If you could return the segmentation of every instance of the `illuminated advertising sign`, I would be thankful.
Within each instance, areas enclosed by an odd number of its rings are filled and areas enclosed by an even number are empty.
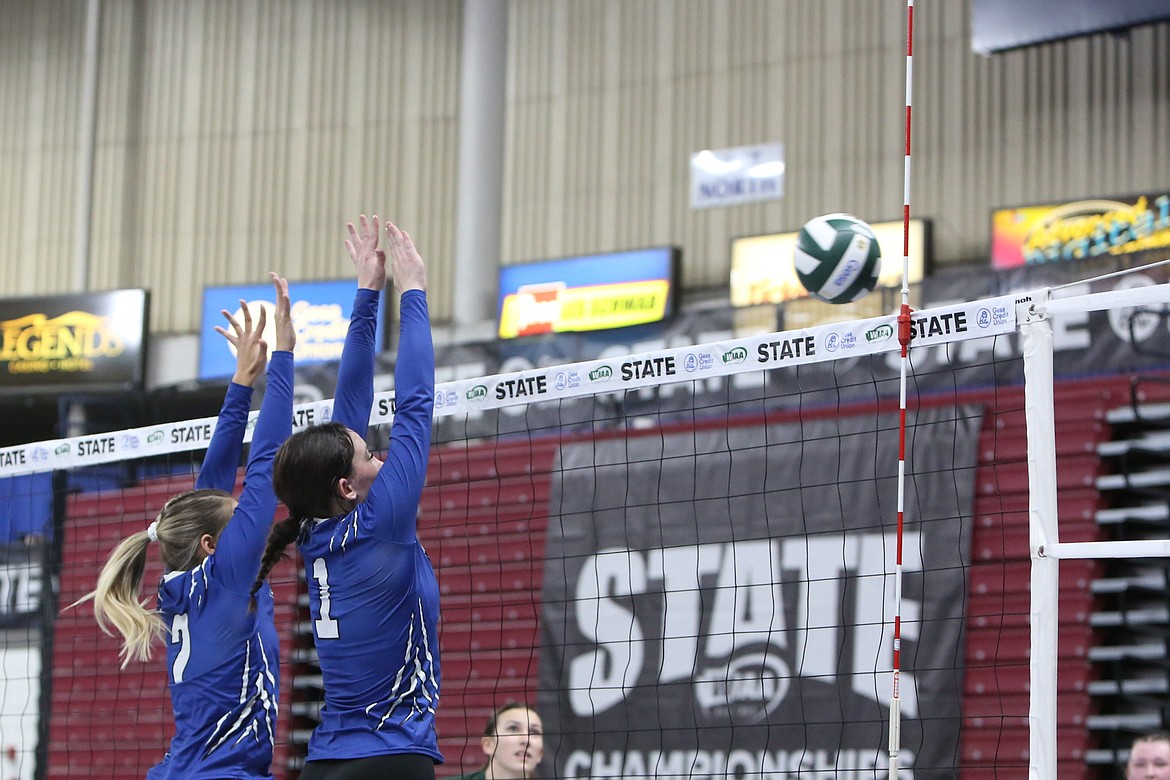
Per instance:
[[[507,339],[536,334],[601,330],[656,322],[671,317],[674,309],[674,288],[679,251],[675,248],[664,247],[570,258],[502,267],[499,276],[499,338]]]
[[[691,209],[699,209],[781,199],[783,195],[785,166],[782,143],[768,143],[759,145],[700,151],[691,156]]]
[[[145,347],[149,294],[144,290],[121,290],[106,292],[0,300],[0,391],[53,391],[83,387],[87,390],[125,389],[141,385],[144,375]]]
[[[799,231],[743,237],[732,240],[730,285],[731,301],[734,306],[747,306],[782,302],[807,297],[808,293],[797,278],[794,262],[794,251]],[[904,228],[902,221],[869,223],[881,249],[881,267],[877,287],[900,287],[902,283]],[[922,282],[928,260],[929,222],[912,218],[909,225],[909,284]]]
[[[1037,205],[995,210],[992,216],[991,264],[993,268],[1004,269],[1027,265],[1063,262],[1106,256],[1123,256],[1152,251],[1170,252],[1170,192],[1133,195],[1115,199],[1092,199],[1060,204]]]
[[[294,354],[298,366],[339,360],[349,324],[356,288],[353,280],[290,283],[291,314],[297,334],[297,341]],[[265,337],[271,351],[275,343],[274,329],[273,288],[270,284],[205,288],[204,292],[200,331],[199,379],[214,379],[230,377],[236,369],[235,351],[224,337],[213,330],[216,325],[227,327],[228,323],[220,310],[225,310],[241,321],[240,299],[246,301],[255,317],[261,306],[267,310]],[[379,309],[375,338],[375,352],[383,350],[385,308],[383,304]]]

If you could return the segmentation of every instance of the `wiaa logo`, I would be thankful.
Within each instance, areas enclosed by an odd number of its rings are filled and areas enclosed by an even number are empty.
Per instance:
[[[483,400],[487,398],[488,391],[485,385],[476,385],[467,391],[466,396],[467,400],[472,401]]]
[[[613,375],[613,369],[607,365],[602,365],[590,371],[588,375],[591,382],[604,381],[612,379]]]
[[[725,720],[737,723],[754,723],[764,721],[783,701],[791,685],[791,674],[788,664],[778,656],[775,647],[763,651],[741,654],[730,659],[726,667],[716,666],[699,671],[693,681],[695,700],[704,716],[713,720]]]
[[[747,359],[748,353],[746,348],[742,347],[736,347],[722,354],[722,362],[726,365],[743,363]]]

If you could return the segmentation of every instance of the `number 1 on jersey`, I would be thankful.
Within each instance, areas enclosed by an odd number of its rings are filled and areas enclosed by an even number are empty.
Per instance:
[[[317,639],[337,639],[339,636],[337,620],[330,618],[330,609],[331,605],[326,561],[322,558],[316,558],[313,563],[313,577],[317,584],[319,592],[320,614],[319,618],[315,620],[314,625]]]

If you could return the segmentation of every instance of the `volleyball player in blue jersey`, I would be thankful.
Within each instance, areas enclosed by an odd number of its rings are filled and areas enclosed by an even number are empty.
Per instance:
[[[260,572],[261,578],[296,537],[308,584],[314,637],[323,679],[324,702],[300,780],[434,779],[434,764],[442,761],[434,728],[440,681],[440,663],[437,636],[439,592],[432,564],[416,535],[416,516],[427,469],[433,412],[434,358],[426,299],[426,269],[408,234],[387,222],[386,237],[394,286],[401,292],[399,345],[395,373],[395,410],[385,464],[370,453],[365,441],[373,400],[374,335],[379,295],[386,285],[386,254],[378,248],[380,228],[376,215],[370,226],[363,214],[360,231],[350,224],[346,246],[357,268],[358,288],[341,361],[332,421],[297,432],[279,449],[274,466],[274,487],[291,516],[274,527]]]
[[[267,345],[261,338],[266,316],[262,308],[255,325],[246,303],[242,311],[242,325],[224,311],[232,330],[217,328],[237,349],[237,366],[194,489],[171,498],[146,530],[133,534],[116,547],[102,571],[95,590],[81,600],[93,598],[96,619],[108,634],[110,624],[123,636],[123,669],[130,660],[148,660],[156,637],[166,640],[168,677],[176,730],[167,755],[147,773],[148,780],[207,778],[270,779],[279,684],[278,653],[271,588],[252,588],[277,504],[270,482],[275,451],[291,432],[294,331],[286,279],[271,274],[276,293],[275,346],[267,372],[268,379],[246,467],[244,487],[238,502],[232,497],[252,393],[252,385],[267,361]],[[157,612],[146,610],[138,598],[150,543],[157,541],[166,570],[159,585]]]

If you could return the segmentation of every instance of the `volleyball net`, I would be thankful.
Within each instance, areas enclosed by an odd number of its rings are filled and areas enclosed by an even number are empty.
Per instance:
[[[1107,317],[1130,329],[1163,330],[1170,285],[1126,289],[1032,290],[913,313],[906,425],[900,425],[898,321],[891,315],[438,383],[434,441],[418,531],[435,567],[441,588],[443,684],[438,723],[445,778],[481,767],[480,734],[489,712],[511,700],[533,704],[545,721],[543,776],[651,778],[868,778],[887,775],[892,751],[899,777],[1096,777],[1094,763],[1117,759],[1115,735],[1162,724],[1156,698],[1167,686],[1166,659],[1165,497],[1157,476],[1161,439],[1149,432],[1170,387],[1157,371],[1055,381],[1053,332],[1063,317]],[[147,526],[169,496],[190,487],[216,420],[208,418],[0,448],[0,475],[11,528],[3,565],[0,633],[5,672],[0,731],[5,777],[138,777],[163,756],[173,728],[162,662],[118,666],[118,641],[101,634],[87,609],[61,609],[91,589],[107,553],[120,539]],[[272,572],[282,656],[282,693],[274,775],[295,779],[323,700],[304,585],[293,560]],[[370,440],[384,448],[393,414],[393,393],[376,395]],[[330,400],[296,406],[297,427],[330,419]],[[162,569],[153,558],[145,578],[149,600]],[[898,674],[894,675],[895,615],[900,629]],[[1113,430],[1127,430],[1130,444],[1108,440]],[[895,521],[900,498],[906,508],[901,534]]]

